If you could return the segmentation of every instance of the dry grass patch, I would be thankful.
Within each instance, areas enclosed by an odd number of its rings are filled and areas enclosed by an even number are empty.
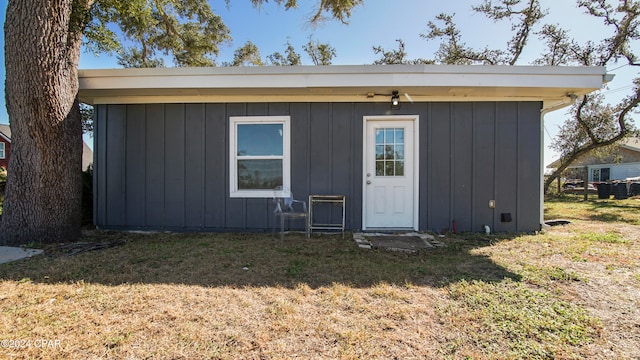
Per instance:
[[[594,202],[550,202],[546,211],[553,217],[572,218],[572,225],[556,227],[540,235],[496,235],[462,234],[445,238],[448,247],[410,254],[358,249],[353,241],[336,236],[316,236],[308,240],[299,235],[289,235],[282,241],[268,234],[130,234],[97,232],[87,236],[86,241],[125,242],[122,246],[72,256],[56,253],[0,266],[0,335],[19,340],[60,340],[57,347],[2,348],[2,355],[11,358],[72,359],[163,359],[398,358],[612,358],[639,358],[640,328],[640,233],[634,200],[610,203],[615,209]],[[603,220],[594,221],[593,210]]]
[[[110,286],[83,283],[47,285],[25,281],[3,285],[6,322],[2,323],[3,333],[11,329],[11,338],[60,340],[61,347],[53,349],[9,349],[5,354],[22,358],[86,359],[91,358],[225,358],[361,358],[417,357],[421,354],[436,354],[434,343],[425,341],[434,337],[434,330],[426,320],[437,317],[433,310],[439,301],[440,293],[433,289],[416,289],[401,296],[405,299],[398,304],[394,290],[383,284],[379,288],[387,288],[382,296],[379,290],[353,288],[338,284],[314,289],[301,285],[295,288],[273,287],[240,288],[222,287],[208,288],[196,286],[139,284]],[[38,294],[25,303],[19,294]]]

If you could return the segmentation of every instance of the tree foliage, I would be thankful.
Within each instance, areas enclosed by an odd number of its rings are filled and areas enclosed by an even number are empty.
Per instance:
[[[93,5],[85,33],[85,46],[95,52],[113,52],[117,54],[119,64],[125,67],[155,67],[164,66],[164,57],[171,55],[175,66],[210,66],[215,64],[213,57],[218,54],[220,44],[230,40],[230,33],[220,16],[214,14],[207,1],[191,0],[99,0]],[[115,28],[119,31],[111,30]]]
[[[485,0],[480,6],[473,7],[474,10],[485,15],[488,18],[494,21],[507,20],[511,22],[511,29],[514,34],[507,45],[507,50],[494,50],[490,56],[487,56],[487,60],[493,58],[495,63],[504,63],[510,65],[515,65],[528,41],[533,28],[548,12],[542,10],[538,0],[528,0],[525,7],[515,8],[522,2],[518,0],[502,0],[496,6],[490,1]]]
[[[259,66],[263,65],[262,59],[258,48],[253,42],[247,41],[243,46],[239,48],[234,51],[234,57],[232,62],[228,63],[223,63],[224,66]]]
[[[336,50],[332,46],[327,43],[321,43],[318,41],[310,38],[306,45],[303,46],[304,51],[308,54],[312,61],[314,65],[331,65],[333,59],[336,55]]]
[[[174,66],[214,66],[219,47],[230,42],[231,35],[222,18],[214,13],[207,1],[195,0],[101,0],[95,2],[88,13],[83,18],[86,23],[84,34],[85,38],[84,44],[86,49],[95,53],[115,53],[119,64],[124,67],[166,67],[165,59],[170,58]],[[312,25],[332,17],[346,24],[354,8],[363,4],[363,0],[318,0],[314,12],[309,20]],[[237,50],[237,55],[244,58],[240,63],[256,65],[256,51],[251,44],[247,43]],[[287,10],[298,8],[298,0],[272,0]],[[256,8],[266,4],[270,0],[249,0]],[[295,63],[294,59],[288,59],[289,63]],[[279,60],[274,58],[275,62],[280,64]],[[230,0],[225,1],[230,6]]]
[[[416,59],[409,59],[408,54],[405,49],[405,42],[401,39],[396,39],[398,46],[397,50],[386,50],[380,46],[374,46],[373,49],[374,53],[381,56],[381,58],[374,61],[374,65],[381,65],[404,64],[433,64],[436,62],[433,60],[429,60],[420,58]]]
[[[253,42],[249,41],[241,47],[235,50],[233,61],[229,62],[223,62],[222,66],[261,66],[265,65],[284,66],[291,66],[302,65],[301,55],[296,51],[294,46],[289,41],[283,54],[279,52],[275,52],[267,56],[267,61],[263,61],[258,48]],[[327,43],[321,43],[318,41],[310,40],[307,44],[303,46],[303,50],[309,55],[314,65],[330,65],[333,58],[336,54],[336,50]]]
[[[316,9],[310,19],[310,23],[314,24],[332,18],[338,20],[346,25],[354,8],[363,4],[365,0],[319,0],[317,4]],[[298,6],[298,0],[273,0],[276,4],[283,5],[287,10],[299,7]],[[270,0],[251,0],[255,7],[259,7]],[[331,16],[326,16],[327,12]],[[227,1],[228,4],[230,0]]]
[[[80,103],[79,107],[82,124],[82,129],[83,133],[87,133],[92,134],[93,130],[93,108],[91,105]]]
[[[439,14],[435,20],[428,23],[429,33],[419,35],[426,40],[440,40],[441,44],[433,59],[437,63],[466,65],[473,64],[506,65],[515,65],[519,60],[523,50],[529,40],[532,30],[546,14],[541,8],[538,0],[529,0],[523,7],[520,0],[501,0],[495,4],[489,0],[484,0],[481,4],[471,8],[494,22],[503,21],[510,21],[513,35],[504,48],[492,49],[486,47],[482,49],[475,49],[466,45],[462,40],[462,35],[454,20],[454,15]]]
[[[271,65],[278,66],[293,66],[302,65],[301,58],[300,54],[296,52],[294,46],[288,41],[286,45],[285,55],[278,52],[273,53],[267,57]]]

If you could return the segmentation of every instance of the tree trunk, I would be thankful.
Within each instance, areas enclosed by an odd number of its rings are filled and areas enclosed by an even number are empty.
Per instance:
[[[77,73],[84,17],[89,6],[88,0],[10,0],[7,9],[5,27],[6,100],[12,134],[12,148],[8,171],[6,193],[0,232],[0,243],[12,245],[34,242],[56,242],[75,241],[80,235],[81,207],[81,171],[82,141],[81,118],[76,97],[78,89]]]

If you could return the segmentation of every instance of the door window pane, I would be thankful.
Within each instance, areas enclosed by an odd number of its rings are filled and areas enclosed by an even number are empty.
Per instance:
[[[376,145],[376,160],[383,160],[384,158],[384,146],[382,145]]]
[[[384,161],[376,161],[376,176],[383,176],[385,175],[384,166]]]
[[[385,176],[394,176],[395,173],[394,168],[395,166],[394,161],[386,161],[385,164]]]
[[[392,129],[385,129],[385,143],[389,144],[393,144],[394,142],[394,129],[390,128]]]
[[[376,132],[376,144],[384,144],[384,130],[382,129],[377,129]]]
[[[404,161],[405,157],[404,148],[404,128],[385,128],[383,129],[376,129],[376,142],[375,146],[376,156],[376,176],[404,176]]]
[[[395,164],[395,175],[398,176],[404,176],[404,161],[396,161]]]
[[[404,160],[404,146],[402,145],[396,145],[395,148],[395,159],[398,160]]]
[[[394,146],[392,145],[386,145],[385,148],[385,159],[388,160],[393,160],[394,158]]]

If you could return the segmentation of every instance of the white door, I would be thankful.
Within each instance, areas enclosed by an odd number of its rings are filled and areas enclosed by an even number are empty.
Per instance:
[[[417,191],[415,175],[417,170],[415,149],[417,147],[415,135],[417,130],[417,117],[408,117],[388,118],[370,117],[365,119],[364,160],[364,168],[363,229],[417,229]]]

